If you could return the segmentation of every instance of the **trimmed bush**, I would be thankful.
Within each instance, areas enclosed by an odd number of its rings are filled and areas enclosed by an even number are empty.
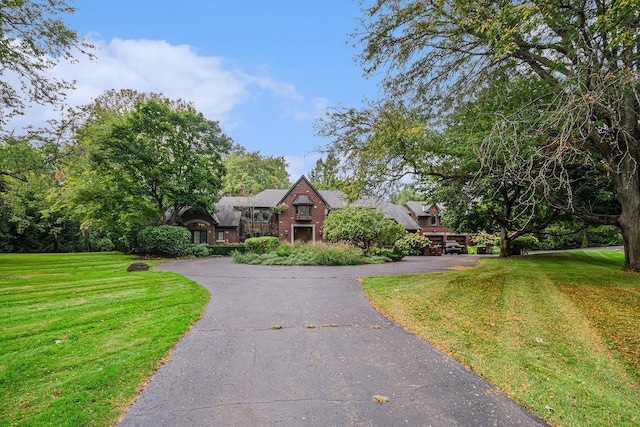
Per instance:
[[[193,245],[191,248],[191,254],[196,257],[206,257],[210,255],[210,251],[209,250],[206,246],[198,245]]]
[[[223,244],[217,245],[208,246],[209,251],[211,255],[216,256],[227,256],[232,255],[233,252],[236,251],[244,253],[245,249],[244,245],[240,244]]]
[[[261,254],[269,252],[274,251],[280,246],[280,242],[277,237],[267,236],[258,237],[250,238],[246,239],[244,243],[246,251]]]
[[[156,226],[148,227],[139,232],[138,239],[139,251],[145,254],[168,257],[180,257],[191,254],[191,235],[188,229],[183,227],[163,225],[164,226]]]

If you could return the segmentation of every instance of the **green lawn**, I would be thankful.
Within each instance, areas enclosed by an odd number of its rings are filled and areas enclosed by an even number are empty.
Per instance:
[[[454,357],[552,424],[566,426],[640,426],[640,275],[620,272],[624,255],[619,251],[577,251],[573,252],[502,259],[483,259],[477,268],[431,274],[367,278],[362,283],[368,297],[379,310],[425,340]]]
[[[154,372],[170,350],[202,313],[210,294],[206,290],[179,275],[156,271],[127,273],[126,269],[133,257],[115,253],[101,254],[0,254],[0,396],[1,400],[0,425],[109,426],[115,424],[135,395],[140,384]]]

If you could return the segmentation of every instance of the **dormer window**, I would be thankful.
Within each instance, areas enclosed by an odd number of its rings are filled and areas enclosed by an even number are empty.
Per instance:
[[[292,203],[295,209],[295,219],[299,221],[310,221],[312,218],[312,211],[314,203],[305,193],[301,195],[296,195]]]

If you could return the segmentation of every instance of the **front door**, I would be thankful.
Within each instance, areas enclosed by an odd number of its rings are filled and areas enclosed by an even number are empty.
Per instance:
[[[312,228],[313,227],[294,227],[294,242],[306,243],[309,242],[313,241]]]

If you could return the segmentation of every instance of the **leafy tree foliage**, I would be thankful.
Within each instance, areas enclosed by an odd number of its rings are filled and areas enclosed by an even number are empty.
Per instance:
[[[390,196],[390,202],[396,204],[402,205],[410,201],[428,201],[428,198],[423,190],[418,188],[414,181],[413,183],[408,183],[401,186],[398,192]],[[434,203],[441,202],[439,201],[434,201]]]
[[[403,226],[385,218],[385,214],[381,211],[367,208],[355,207],[348,207],[346,208],[332,211],[328,216],[324,223],[324,237],[333,241],[346,241],[367,248],[371,247],[375,243],[387,243],[391,244],[407,233]]]
[[[420,109],[407,107],[404,103],[387,100],[378,102],[371,101],[367,107],[361,110],[350,108],[333,109],[328,115],[316,122],[317,134],[332,141],[327,150],[333,159],[339,159],[339,166],[333,165],[361,187],[361,193],[383,195],[383,193],[394,193],[402,184],[402,180],[407,177],[424,174],[437,174],[444,168],[456,168],[455,164],[449,163],[451,159],[443,150],[442,137],[439,133],[431,130],[425,126],[426,120]],[[440,151],[438,156],[433,155],[435,149]],[[447,146],[450,150],[455,147]]]
[[[285,170],[288,166],[283,156],[262,156],[259,151],[247,152],[245,148],[235,144],[231,153],[224,158],[224,165],[227,171],[224,181],[223,190],[225,194],[236,196],[241,185],[244,186],[246,194],[256,194],[266,189],[288,189],[290,185],[288,172]]]
[[[66,27],[61,17],[75,12],[76,8],[71,6],[68,0],[20,0],[18,1],[3,1],[0,5],[0,73],[3,77],[0,81],[0,126],[4,125],[11,116],[23,114],[27,105],[31,103],[46,105],[50,104],[57,105],[64,99],[64,91],[73,88],[73,84],[68,81],[55,79],[47,72],[61,60],[69,60],[78,54],[89,54],[93,47],[88,43],[79,39],[76,32]]]
[[[132,91],[108,92],[85,110],[86,117],[77,131],[78,142],[64,167],[65,182],[52,210],[69,209],[85,229],[96,229],[110,232],[130,248],[134,246],[137,231],[151,224],[173,224],[180,210],[188,206],[206,211],[213,209],[221,191],[224,172],[222,156],[230,146],[230,139],[222,133],[217,123],[206,119],[189,104],[182,101],[172,101],[161,95],[141,95]]]
[[[57,184],[55,180],[56,172],[47,160],[47,147],[34,147],[25,140],[9,138],[0,147],[0,162],[15,172],[0,176],[0,210],[2,217],[0,228],[0,252],[60,252],[82,250],[83,243],[77,222],[69,221],[63,212],[51,214],[45,213],[51,203],[47,198],[48,192],[56,190]]]
[[[536,89],[519,100],[517,109],[508,108],[494,111],[491,131],[486,137],[487,159],[498,153],[512,164],[519,164],[519,178],[549,202],[586,220],[620,227],[625,241],[625,269],[640,271],[640,179],[637,166],[640,159],[640,114],[639,77],[640,18],[637,2],[589,2],[569,3],[558,1],[536,2],[471,2],[452,0],[433,2],[394,0],[378,0],[365,9],[359,41],[365,45],[360,58],[368,74],[387,68],[386,88],[395,94],[410,94],[419,102],[427,101],[431,106],[444,112],[472,99],[479,90],[489,84],[498,70],[512,79],[523,79]],[[591,210],[589,204],[573,196],[586,184],[582,179],[587,169],[612,189],[619,206],[616,213],[604,213]]]

